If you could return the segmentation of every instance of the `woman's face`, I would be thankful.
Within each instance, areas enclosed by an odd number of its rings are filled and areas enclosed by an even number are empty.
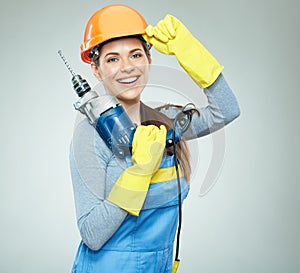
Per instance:
[[[99,67],[92,63],[92,68],[95,76],[102,81],[107,91],[118,98],[120,102],[129,103],[137,103],[140,99],[140,95],[148,80],[149,69],[151,61],[151,58],[146,54],[141,41],[136,38],[124,38],[112,41],[104,45],[101,49],[99,60]]]

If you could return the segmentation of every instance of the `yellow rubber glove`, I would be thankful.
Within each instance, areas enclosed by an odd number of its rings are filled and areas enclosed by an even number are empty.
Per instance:
[[[111,191],[107,199],[127,211],[133,215],[138,216],[145,200],[151,179],[152,175],[159,169],[166,143],[166,129],[163,125],[159,128],[153,125],[143,126],[142,125],[137,127],[132,144],[132,159],[133,165],[125,170],[118,179]]]
[[[157,25],[154,27],[150,25],[146,28],[146,34],[142,37],[154,46],[159,51],[164,54],[171,55],[175,55],[179,63],[192,78],[201,88],[205,88],[211,85],[215,81],[222,71],[224,67],[219,64],[218,62],[208,51],[189,31],[178,19],[168,13],[163,20],[159,21]]]

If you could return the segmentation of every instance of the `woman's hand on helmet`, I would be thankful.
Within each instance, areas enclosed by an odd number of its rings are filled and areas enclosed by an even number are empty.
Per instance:
[[[224,68],[218,62],[210,53],[189,31],[178,19],[173,16],[168,14],[165,18],[158,23],[155,27],[149,25],[146,29],[146,35],[143,35],[144,39],[150,43],[159,51],[164,54],[175,55],[179,63],[192,78],[201,88],[205,88],[211,85],[215,81]]]
[[[156,26],[148,25],[146,29],[146,34],[142,37],[151,44],[160,52],[164,54],[170,55],[174,55],[179,50],[183,50],[186,45],[185,37],[192,36],[188,29],[175,17],[169,14],[167,14],[164,19],[158,22]]]

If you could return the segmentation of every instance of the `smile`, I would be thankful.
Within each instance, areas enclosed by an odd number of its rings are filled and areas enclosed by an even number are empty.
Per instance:
[[[124,79],[120,79],[116,81],[122,84],[130,84],[136,82],[138,80],[139,76],[135,76],[133,77],[126,78]]]

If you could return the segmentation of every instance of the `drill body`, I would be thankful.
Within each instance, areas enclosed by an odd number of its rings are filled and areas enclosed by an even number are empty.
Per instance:
[[[113,152],[116,156],[123,157],[129,154],[131,150],[131,145],[136,126],[130,119],[119,102],[114,96],[108,95],[99,95],[94,91],[89,90],[74,104],[75,109],[79,111],[87,117],[90,123],[97,131],[106,144]]]

